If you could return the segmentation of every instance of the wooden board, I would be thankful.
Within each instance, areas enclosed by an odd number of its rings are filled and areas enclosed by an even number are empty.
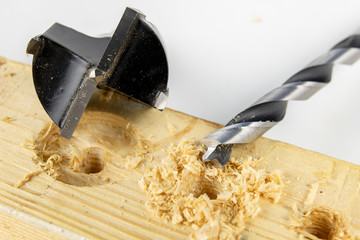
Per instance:
[[[27,239],[186,239],[193,230],[189,227],[180,226],[165,222],[149,213],[144,206],[145,196],[137,183],[142,174],[141,170],[125,168],[113,162],[104,163],[98,172],[78,174],[85,184],[79,184],[75,181],[56,180],[45,174],[33,160],[36,156],[33,149],[29,146],[31,142],[43,128],[51,122],[38,101],[33,85],[30,66],[0,59],[0,239]],[[255,143],[235,147],[234,156],[249,155],[255,158],[261,157],[263,167],[268,171],[281,169],[286,185],[280,202],[276,204],[266,200],[261,201],[262,212],[257,217],[247,223],[242,239],[298,239],[299,235],[294,230],[291,218],[294,213],[294,203],[300,209],[304,209],[308,206],[326,206],[350,218],[350,224],[354,233],[360,233],[360,167],[355,165],[284,143],[260,137]],[[126,100],[110,100],[105,97],[102,102],[93,101],[91,105],[94,111],[99,108],[109,112],[115,113],[128,121],[145,135],[151,135],[159,153],[171,143],[177,143],[184,138],[195,138],[200,139],[221,126],[213,123],[171,110],[160,112]],[[21,186],[18,186],[27,174],[38,173]],[[97,122],[93,127],[100,126],[102,122]],[[173,125],[174,129],[169,129],[169,123]]]

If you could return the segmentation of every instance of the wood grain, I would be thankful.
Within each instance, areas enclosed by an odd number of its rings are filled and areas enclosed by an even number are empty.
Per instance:
[[[0,58],[0,230],[2,239],[175,239],[186,239],[192,231],[192,228],[165,223],[148,212],[144,206],[145,196],[138,186],[138,181],[142,174],[141,169],[127,169],[121,164],[114,162],[106,163],[103,170],[98,173],[88,174],[89,179],[96,177],[101,182],[81,186],[54,179],[44,173],[34,176],[21,187],[16,187],[27,174],[41,170],[34,162],[35,154],[30,144],[42,129],[51,122],[38,100],[33,86],[30,67]],[[351,226],[354,232],[360,234],[360,167],[352,164],[281,142],[260,138],[257,142],[236,147],[233,154],[237,156],[246,155],[263,159],[262,166],[268,171],[281,169],[285,177],[286,187],[280,202],[275,204],[265,200],[261,201],[262,211],[254,220],[248,222],[242,239],[298,239],[299,235],[294,231],[292,218],[295,204],[299,211],[305,210],[311,206],[327,206],[337,212],[349,217]],[[99,94],[93,97],[87,111],[96,112],[99,108],[115,116],[119,116],[129,122],[145,136],[152,135],[153,145],[159,153],[171,143],[176,143],[185,138],[195,138],[200,139],[221,126],[213,123],[171,110],[160,112],[117,97],[107,98]],[[167,129],[167,123],[172,123],[176,129],[175,134]],[[314,195],[309,197],[310,191],[314,191]]]

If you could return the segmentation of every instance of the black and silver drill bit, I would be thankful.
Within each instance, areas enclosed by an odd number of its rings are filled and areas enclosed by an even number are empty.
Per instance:
[[[308,64],[305,68],[301,70],[288,79],[283,85],[269,92],[258,100],[248,108],[241,112],[233,118],[222,128],[205,137],[202,141],[207,147],[207,151],[203,156],[203,161],[210,161],[216,159],[223,165],[228,162],[232,151],[233,144],[249,143],[254,141],[283,119],[286,111],[288,101],[293,100],[306,100],[331,81],[333,69],[334,65],[341,64],[351,65],[360,58],[360,34],[358,33],[345,39],[336,45],[329,51]]]

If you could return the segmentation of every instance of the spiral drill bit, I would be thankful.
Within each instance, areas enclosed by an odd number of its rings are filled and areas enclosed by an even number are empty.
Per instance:
[[[216,159],[223,165],[228,162],[232,151],[233,144],[253,142],[284,118],[288,101],[293,100],[306,100],[331,81],[333,69],[334,65],[341,64],[351,65],[360,58],[360,32],[345,39],[336,45],[328,52],[308,64],[305,68],[298,72],[289,79],[281,86],[269,92],[258,100],[251,106],[234,117],[222,128],[205,137],[202,141],[207,147],[207,151],[203,156],[203,161],[210,161]]]

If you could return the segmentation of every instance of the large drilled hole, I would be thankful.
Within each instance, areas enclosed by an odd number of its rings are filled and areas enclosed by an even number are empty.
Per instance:
[[[118,176],[107,177],[108,172],[103,170],[108,162],[116,161],[119,166],[122,166],[125,160],[125,156],[133,154],[141,146],[135,145],[141,137],[125,118],[110,113],[87,111],[83,115],[70,141],[60,136],[58,127],[54,124],[50,124],[40,131],[38,135],[34,140],[34,150],[37,156],[34,160],[48,175],[58,180],[68,184],[79,186],[91,186],[103,184],[116,180]]]
[[[206,179],[205,178],[200,180],[195,184],[193,193],[195,197],[198,197],[204,194],[206,194],[211,200],[217,199],[217,197],[221,192],[223,190],[221,184],[216,180],[210,181],[212,180]]]

